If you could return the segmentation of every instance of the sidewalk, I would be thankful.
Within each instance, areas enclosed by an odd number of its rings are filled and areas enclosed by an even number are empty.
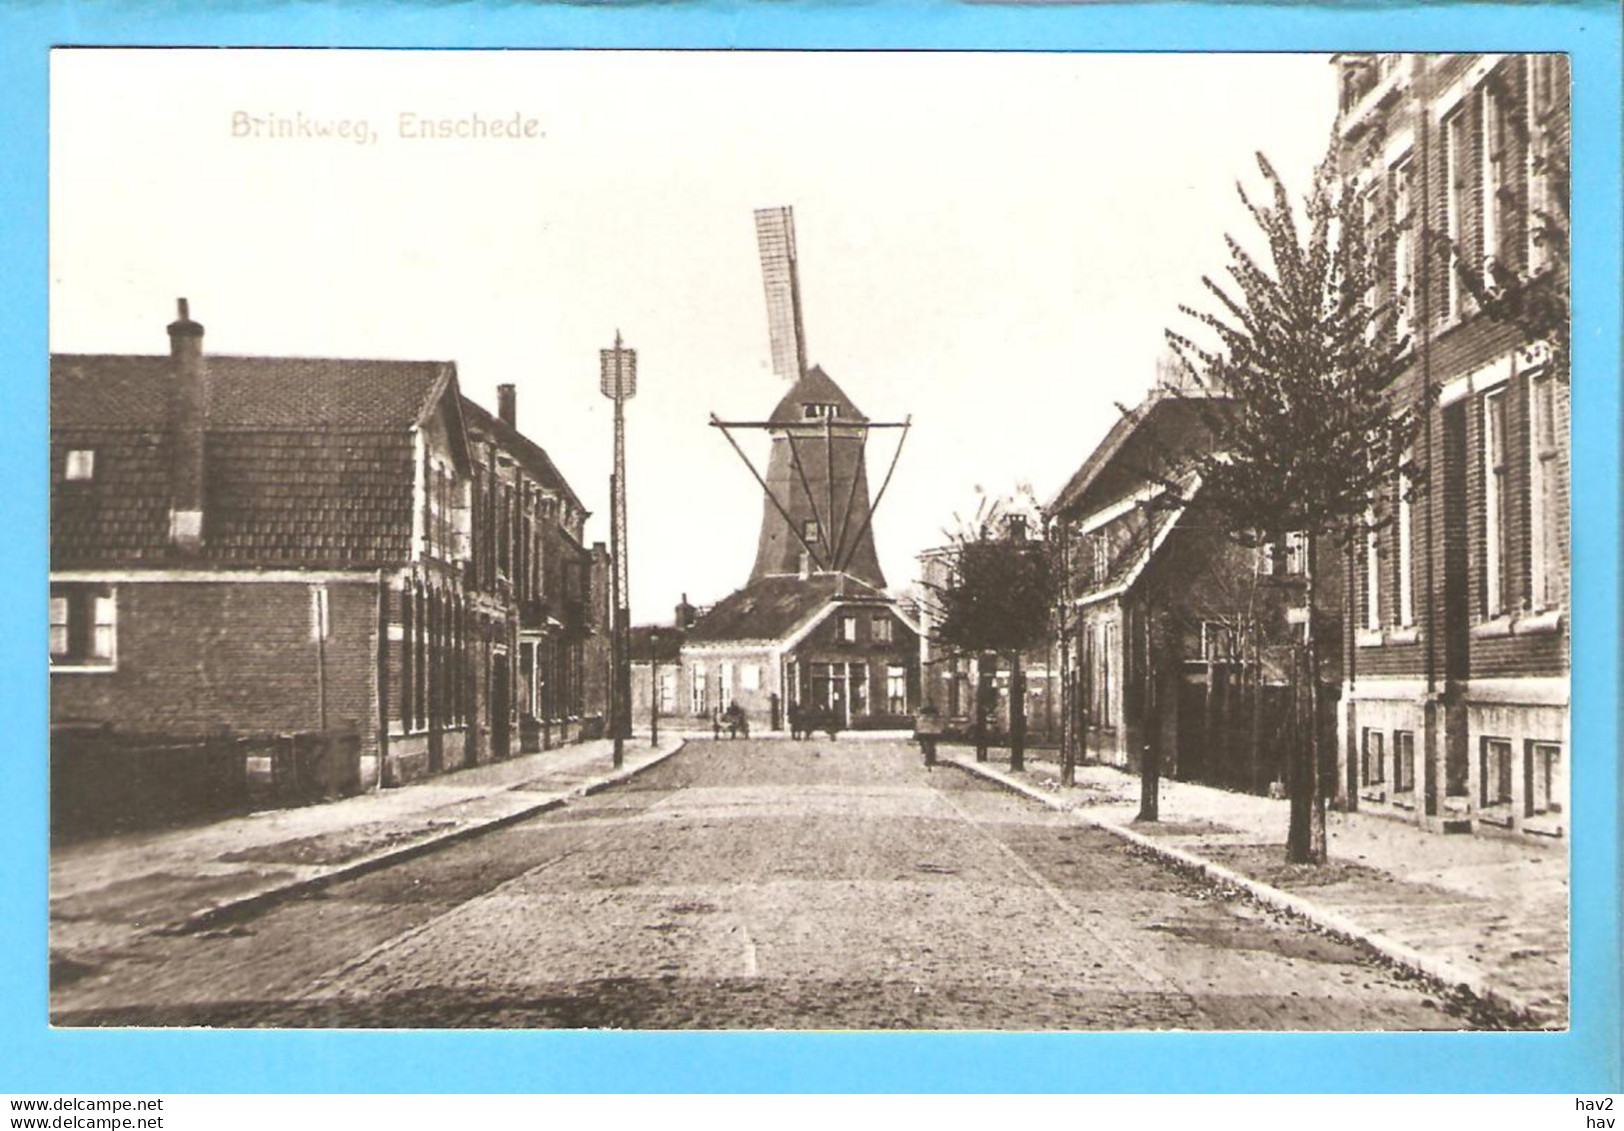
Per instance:
[[[1393,960],[1452,985],[1465,986],[1482,999],[1523,1014],[1536,1026],[1565,1028],[1568,1014],[1568,866],[1566,842],[1548,844],[1488,836],[1442,835],[1372,814],[1328,812],[1328,863],[1319,867],[1284,862],[1288,802],[1170,780],[1161,782],[1158,824],[1135,824],[1141,779],[1110,767],[1077,766],[1076,787],[1062,792],[1052,750],[1029,753],[1023,774],[1008,773],[1008,750],[994,750],[988,763],[976,763],[970,748],[943,748],[942,760],[1004,784],[1110,831],[1180,865],[1199,868],[1219,881],[1243,888],[1267,904],[1304,916],[1324,929],[1359,939]]]
[[[610,740],[586,742],[442,775],[408,786],[295,809],[268,810],[207,825],[112,836],[53,848],[50,864],[50,947],[53,964],[88,960],[150,931],[198,928],[250,907],[380,866],[538,813],[635,775],[675,753],[685,740],[673,734],[651,749],[646,736],[627,741],[623,769],[613,770]]]

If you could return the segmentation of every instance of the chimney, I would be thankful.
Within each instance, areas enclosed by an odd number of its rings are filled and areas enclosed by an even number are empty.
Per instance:
[[[674,623],[678,629],[686,629],[693,626],[695,619],[695,609],[688,601],[684,592],[680,601],[675,607]]]
[[[172,544],[183,551],[197,551],[202,541],[204,494],[204,436],[206,423],[207,369],[202,346],[204,327],[190,319],[188,299],[180,297],[177,302],[178,319],[169,325],[173,379],[170,402],[171,406],[172,450],[171,480],[172,500],[170,531]]]
[[[507,383],[497,385],[498,418],[504,423],[511,427],[516,428],[516,388],[514,384]]]

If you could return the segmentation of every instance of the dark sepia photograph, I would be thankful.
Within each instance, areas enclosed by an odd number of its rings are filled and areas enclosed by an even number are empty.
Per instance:
[[[53,49],[49,117],[49,1023],[59,1028],[1209,1031],[1567,1030],[1569,1022],[1570,765],[1617,751],[1570,749],[1570,77],[1563,54],[193,50]]]

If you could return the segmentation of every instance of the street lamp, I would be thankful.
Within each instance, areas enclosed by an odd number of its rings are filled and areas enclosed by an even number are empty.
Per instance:
[[[649,633],[650,662],[651,666],[651,704],[650,709],[651,731],[651,746],[657,747],[659,743],[660,689],[659,676],[659,634],[657,629],[651,629]]]

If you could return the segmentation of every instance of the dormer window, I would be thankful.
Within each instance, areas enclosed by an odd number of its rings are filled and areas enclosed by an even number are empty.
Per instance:
[[[803,408],[803,418],[807,420],[832,420],[838,418],[838,406],[833,403],[804,403]]]
[[[94,478],[95,462],[95,452],[91,449],[75,449],[67,452],[64,473],[65,480],[72,482],[90,481]]]

